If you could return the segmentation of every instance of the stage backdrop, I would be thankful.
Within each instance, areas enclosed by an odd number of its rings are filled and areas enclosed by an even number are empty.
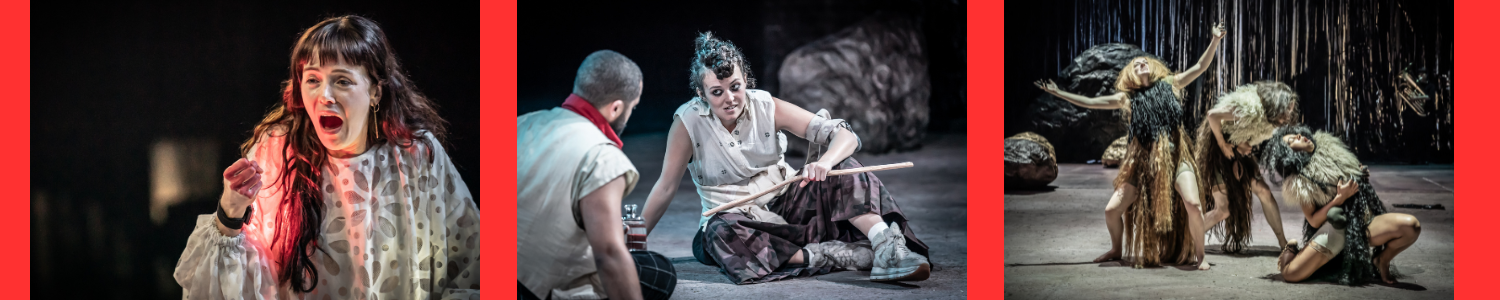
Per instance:
[[[801,47],[827,45],[831,39],[848,38],[851,32],[893,32],[897,35],[913,37],[904,53],[919,53],[927,64],[890,72],[926,77],[926,102],[919,107],[928,112],[919,114],[894,110],[894,119],[925,118],[925,125],[896,128],[890,130],[918,128],[921,132],[901,132],[917,141],[926,131],[963,132],[966,95],[964,89],[966,77],[963,4],[947,1],[802,1],[781,0],[748,2],[654,1],[636,2],[599,1],[588,3],[523,2],[519,4],[518,46],[518,115],[558,106],[568,96],[579,64],[591,52],[607,48],[628,56],[642,68],[645,86],[642,101],[632,118],[624,135],[665,133],[672,121],[670,116],[679,105],[693,98],[688,79],[694,39],[699,32],[711,31],[717,36],[735,43],[745,53],[758,88],[809,109],[809,102],[826,100],[796,96],[794,84],[815,85],[879,86],[880,77],[843,83],[832,80],[801,80],[791,83],[780,81],[784,62]],[[889,145],[866,142],[865,151],[882,153],[916,148],[910,141],[893,141]],[[836,118],[864,112],[847,105],[841,110],[830,108]],[[883,55],[897,50],[876,50],[858,55]],[[900,99],[905,95],[876,95],[869,98]],[[883,90],[860,88],[865,92]],[[862,133],[861,138],[875,138]],[[892,45],[875,42],[870,45]]]
[[[1038,79],[1052,79],[1065,89],[1085,71],[1128,57],[1112,57],[1097,50],[1146,53],[1163,59],[1171,70],[1180,71],[1194,65],[1209,43],[1211,24],[1222,19],[1229,31],[1211,68],[1185,90],[1189,128],[1194,130],[1217,97],[1239,85],[1261,80],[1280,80],[1292,86],[1300,96],[1301,121],[1310,127],[1340,134],[1364,161],[1399,163],[1453,163],[1453,3],[1397,0],[1354,3],[1360,1],[1109,1],[1035,1],[1009,4],[1007,9],[1044,17],[1008,20],[1006,57],[1005,136],[1032,130],[1048,138],[1056,146],[1060,162],[1080,162],[1099,159],[1108,143],[1124,135],[1118,111],[1085,110],[1049,96],[1031,84]],[[1413,86],[1419,87],[1428,98],[1402,97]],[[1111,49],[1087,50],[1110,43]],[[1414,82],[1408,83],[1401,75],[1408,74]]]

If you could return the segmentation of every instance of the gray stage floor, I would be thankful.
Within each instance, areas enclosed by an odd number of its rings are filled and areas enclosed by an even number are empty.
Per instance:
[[[1453,246],[1454,174],[1452,166],[1370,166],[1372,184],[1390,211],[1415,215],[1423,225],[1419,241],[1394,260],[1392,265],[1406,276],[1397,280],[1409,285],[1404,289],[1385,286],[1348,287],[1329,283],[1305,283],[1291,284],[1280,281],[1276,265],[1278,250],[1274,234],[1266,223],[1258,200],[1253,207],[1251,248],[1243,254],[1227,255],[1218,250],[1223,241],[1209,238],[1207,260],[1214,266],[1209,271],[1185,271],[1174,266],[1146,269],[1135,269],[1117,262],[1097,263],[1089,262],[1111,248],[1102,210],[1112,192],[1111,181],[1119,171],[1098,165],[1062,164],[1053,191],[1007,191],[1005,197],[1005,292],[1008,299],[1095,299],[1099,298],[1208,299],[1272,299],[1329,297],[1336,298],[1385,299],[1453,298]],[[1273,186],[1280,208],[1286,238],[1300,240],[1303,217],[1300,208],[1283,203],[1278,187]],[[1393,208],[1389,205],[1401,203],[1442,204],[1447,210],[1432,210]],[[1420,292],[1409,288],[1426,288]]]
[[[919,237],[931,247],[932,275],[928,280],[898,284],[873,283],[868,280],[868,272],[841,271],[808,278],[799,278],[760,284],[734,285],[714,267],[702,265],[692,258],[691,238],[697,228],[702,208],[691,180],[684,176],[671,205],[648,240],[648,248],[672,259],[679,274],[679,281],[673,299],[931,299],[965,298],[967,285],[966,146],[962,133],[936,136],[930,135],[923,149],[913,152],[883,155],[855,154],[855,158],[865,165],[876,165],[912,161],[916,167],[875,173],[891,191]],[[643,205],[653,185],[658,181],[665,147],[665,134],[635,135],[623,138],[624,150],[642,174],[635,191],[625,199],[625,203]],[[788,162],[800,169],[803,159],[788,156]]]

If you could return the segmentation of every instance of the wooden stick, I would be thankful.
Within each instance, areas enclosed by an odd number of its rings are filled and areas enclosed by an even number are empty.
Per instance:
[[[768,189],[756,193],[741,199],[729,202],[704,212],[701,216],[710,216],[718,212],[744,204],[785,186],[785,185],[806,179],[800,175],[789,178],[784,181],[779,183]],[[830,171],[827,176],[836,176],[860,173],[913,167],[915,165],[909,161],[903,163],[891,164]]]

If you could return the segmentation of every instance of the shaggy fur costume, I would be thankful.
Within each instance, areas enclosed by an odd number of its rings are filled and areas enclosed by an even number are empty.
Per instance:
[[[1180,162],[1190,162],[1193,145],[1182,125],[1182,106],[1170,82],[1163,80],[1140,92],[1130,94],[1124,108],[1131,130],[1125,161],[1115,182],[1116,189],[1127,183],[1137,187],[1137,201],[1127,208],[1124,240],[1125,250],[1123,256],[1137,267],[1159,266],[1163,261],[1183,263],[1191,260],[1192,239],[1185,215],[1187,211],[1181,204],[1183,200],[1177,192],[1175,179]]]
[[[1270,138],[1276,127],[1267,121],[1262,101],[1255,84],[1246,84],[1229,93],[1222,96],[1215,105],[1214,109],[1227,109],[1233,112],[1237,119],[1232,121],[1222,121],[1222,130],[1225,135],[1225,141],[1232,145],[1246,144],[1254,146]]]
[[[1217,224],[1209,231],[1226,242],[1220,248],[1227,253],[1239,253],[1251,242],[1251,231],[1253,184],[1263,181],[1255,158],[1238,155],[1233,158],[1225,158],[1210,125],[1210,120],[1205,119],[1197,129],[1197,150],[1195,154],[1199,189],[1204,197],[1202,209],[1205,213],[1218,208],[1212,197],[1213,190],[1222,190],[1226,197],[1228,217],[1222,224]],[[1230,111],[1236,116],[1236,120],[1220,122],[1225,141],[1232,145],[1246,144],[1256,146],[1269,139],[1276,127],[1267,121],[1264,107],[1271,106],[1284,107],[1288,104],[1266,103],[1276,99],[1263,99],[1258,91],[1258,84],[1246,84],[1219,98],[1213,109]]]
[[[1207,120],[1198,127],[1197,148],[1195,153],[1198,188],[1203,196],[1201,208],[1204,213],[1218,208],[1211,193],[1216,189],[1220,189],[1226,194],[1228,217],[1222,224],[1216,224],[1208,231],[1226,242],[1220,247],[1224,252],[1233,253],[1241,252],[1251,241],[1252,187],[1254,183],[1262,180],[1259,168],[1254,158],[1236,154],[1235,158],[1225,158]]]
[[[1362,285],[1380,278],[1374,260],[1385,247],[1370,247],[1367,229],[1374,217],[1386,213],[1383,203],[1375,193],[1355,156],[1337,136],[1321,131],[1311,135],[1315,145],[1312,153],[1298,152],[1293,150],[1280,138],[1288,134],[1309,134],[1311,130],[1301,126],[1288,126],[1275,131],[1262,153],[1262,163],[1270,167],[1285,179],[1283,183],[1283,196],[1289,205],[1310,205],[1318,209],[1329,203],[1337,192],[1337,181],[1344,179],[1353,179],[1358,182],[1359,192],[1347,199],[1340,207],[1349,223],[1345,228],[1345,249],[1334,259],[1341,262],[1341,268],[1337,276],[1338,283],[1349,285]],[[1307,245],[1318,229],[1304,220],[1303,245]]]

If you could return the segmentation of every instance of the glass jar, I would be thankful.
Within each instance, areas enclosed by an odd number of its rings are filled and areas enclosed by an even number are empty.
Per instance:
[[[628,204],[624,206],[622,219],[625,225],[627,249],[631,251],[647,251],[646,235],[647,235],[645,223],[638,206],[634,204]]]

